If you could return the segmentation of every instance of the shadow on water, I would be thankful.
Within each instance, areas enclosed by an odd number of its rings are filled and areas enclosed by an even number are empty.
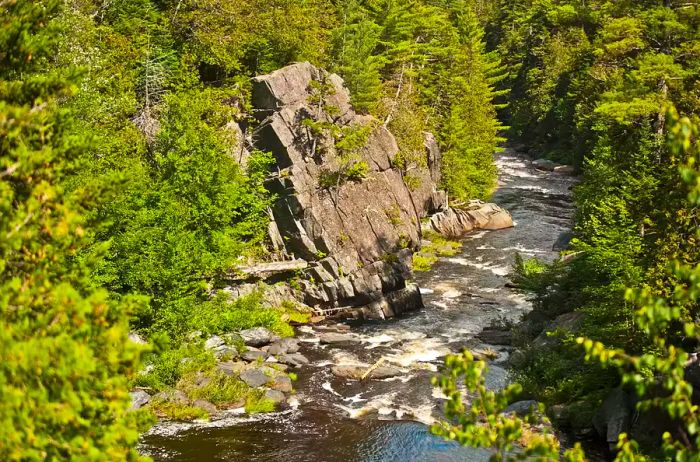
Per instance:
[[[460,351],[464,347],[484,347],[474,337],[484,327],[501,318],[516,320],[532,308],[525,297],[506,286],[515,253],[552,260],[558,255],[551,248],[560,233],[570,228],[573,210],[570,198],[571,178],[534,171],[522,157],[507,151],[498,155],[499,187],[492,200],[511,211],[517,227],[503,231],[473,233],[465,238],[460,255],[443,259],[429,272],[416,275],[416,281],[423,290],[425,310],[392,320],[351,326],[359,341],[351,346],[321,345],[311,341],[324,326],[300,328],[299,336],[304,344],[303,352],[312,363],[298,371],[299,380],[295,385],[300,408],[286,412],[253,418],[240,418],[197,425],[161,424],[143,437],[141,449],[158,461],[378,461],[488,461],[488,452],[464,448],[431,435],[427,425],[440,416],[444,400],[430,383],[447,353]],[[372,364],[381,357],[402,370],[401,376],[388,379],[359,382],[336,377],[329,371],[332,364]],[[493,347],[501,355],[490,367],[486,385],[494,389],[503,387],[507,381],[507,373],[502,364],[509,355],[509,347]]]
[[[427,426],[416,422],[401,421],[359,420],[343,418],[323,410],[304,409],[304,411],[257,422],[245,423],[231,427],[187,430],[179,433],[176,438],[169,439],[167,447],[155,448],[164,441],[145,437],[144,444],[155,459],[187,462],[204,461],[325,462],[346,461],[467,461],[488,461],[488,452],[459,447],[456,443],[443,441],[430,435]]]

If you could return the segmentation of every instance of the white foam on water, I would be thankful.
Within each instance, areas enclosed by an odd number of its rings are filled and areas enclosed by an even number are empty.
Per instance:
[[[524,246],[521,244],[517,244],[516,246],[508,247],[501,249],[506,252],[515,251],[522,253],[533,254],[546,254],[551,253],[545,250],[535,249],[529,249]]]
[[[411,380],[414,376],[412,375],[400,375],[398,376],[391,377],[383,379],[379,381],[386,382],[397,382],[406,383]]]
[[[394,354],[385,355],[386,360],[403,367],[409,367],[415,363],[427,363],[438,359],[447,355],[450,351],[441,340],[433,338],[411,341],[401,346],[401,350]]]
[[[281,412],[257,414],[244,414],[244,408],[235,409],[222,411],[221,418],[212,421],[198,420],[191,422],[160,422],[146,432],[146,435],[151,435],[167,437],[172,437],[183,431],[195,429],[227,428],[245,423],[261,421],[274,420],[283,415],[287,415],[295,412],[295,409],[289,409]]]
[[[393,336],[386,334],[381,334],[374,336],[361,338],[361,342],[369,344],[364,349],[373,349],[382,346],[382,345],[396,341],[396,340]]]
[[[515,293],[515,292],[508,295],[507,298],[517,304],[522,305],[528,304],[530,303],[528,300],[526,295],[521,293]]]
[[[488,245],[482,245],[475,248],[478,250],[496,250],[496,248],[492,246]]]
[[[480,263],[471,261],[464,258],[448,258],[447,261],[454,264],[458,264],[463,266],[467,266],[483,270],[489,271],[495,275],[500,276],[507,276],[510,272],[510,266],[498,265],[494,263]]]
[[[480,231],[476,232],[465,237],[468,239],[478,239],[482,238],[487,235],[489,231]]]
[[[366,404],[358,408],[356,408],[336,403],[334,405],[347,413],[349,417],[355,419],[360,418],[366,415],[378,412],[381,408],[390,408],[396,395],[396,391],[388,394],[379,396],[366,403]]]
[[[344,401],[352,403],[358,403],[365,402],[368,400],[360,397],[364,394],[363,393],[359,393],[353,396],[343,398],[343,402]]]
[[[298,327],[297,326],[297,330],[300,332],[307,333],[314,333],[314,331],[312,327],[311,326],[303,325]]]
[[[479,292],[488,293],[495,293],[500,291],[502,289],[500,288],[479,288]]]
[[[524,190],[531,191],[535,191],[540,192],[546,194],[548,194],[554,192],[550,189],[539,186],[531,185],[518,185],[516,186],[511,186],[512,189]]]
[[[424,288],[423,287],[419,288],[420,295],[429,295],[434,293],[434,290],[428,288]]]
[[[431,304],[432,305],[443,310],[447,310],[448,309],[448,305],[443,302],[437,301],[432,301]]]
[[[357,356],[351,353],[344,350],[335,350],[333,353],[333,364],[342,365],[360,365],[365,366],[366,364],[359,360]]]
[[[447,400],[448,398],[439,387],[433,387],[432,392],[431,394],[432,398],[442,400]]]
[[[442,293],[441,296],[445,299],[459,298],[462,294],[463,293],[457,290],[451,289]]]
[[[300,400],[293,396],[289,398],[288,398],[287,402],[289,406],[293,409],[297,409],[300,405]]]
[[[342,397],[342,395],[335,391],[330,383],[330,382],[327,381],[322,384],[322,389],[323,389],[329,392],[334,395],[341,397]]]

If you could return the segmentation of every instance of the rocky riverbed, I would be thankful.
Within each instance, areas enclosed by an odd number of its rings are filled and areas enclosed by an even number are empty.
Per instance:
[[[441,441],[429,434],[426,424],[439,417],[443,402],[442,396],[430,383],[430,377],[437,373],[445,354],[467,348],[491,358],[488,385],[497,389],[506,383],[508,358],[512,352],[505,340],[479,335],[483,329],[503,319],[515,320],[532,308],[524,296],[508,287],[508,275],[516,252],[549,260],[559,255],[552,249],[561,233],[570,228],[572,212],[569,188],[574,180],[566,175],[539,171],[527,160],[511,152],[498,155],[497,162],[501,173],[499,188],[493,199],[512,212],[516,227],[498,231],[477,231],[466,236],[461,253],[440,261],[430,272],[417,274],[415,281],[420,288],[425,308],[391,320],[368,322],[330,322],[300,327],[297,333],[299,351],[309,362],[294,369],[298,378],[289,397],[295,405],[277,413],[252,416],[228,414],[216,421],[186,424],[162,423],[143,437],[141,449],[159,461],[249,460],[253,461],[418,460],[487,460],[488,454]]]

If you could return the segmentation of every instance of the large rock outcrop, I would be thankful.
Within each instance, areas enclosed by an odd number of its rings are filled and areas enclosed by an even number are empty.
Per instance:
[[[432,135],[426,134],[426,166],[413,174],[422,179],[412,191],[404,182],[401,171],[393,167],[393,159],[399,151],[395,138],[385,126],[371,116],[356,114],[350,103],[350,97],[340,77],[316,68],[308,63],[297,63],[267,75],[255,78],[253,82],[253,103],[256,115],[261,121],[251,140],[255,148],[273,153],[276,161],[275,172],[266,185],[278,197],[272,208],[273,221],[270,232],[273,241],[289,255],[309,261],[302,283],[305,304],[327,311],[359,306],[362,312],[373,317],[387,317],[422,305],[417,287],[405,284],[411,272],[411,254],[421,243],[420,219],[445,206],[445,195],[435,187],[439,179],[439,150]],[[363,132],[366,139],[350,151],[342,145],[342,139]],[[354,167],[364,171],[362,175],[349,176],[344,173]]]
[[[514,225],[512,217],[509,212],[495,204],[474,200],[465,209],[457,209],[449,208],[432,216],[428,224],[427,228],[439,233],[450,238],[460,238],[472,231],[481,229],[488,230],[495,230],[513,227]]]

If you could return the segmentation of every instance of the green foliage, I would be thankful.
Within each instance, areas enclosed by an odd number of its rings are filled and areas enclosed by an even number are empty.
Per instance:
[[[547,426],[546,418],[541,417],[540,413],[531,413],[522,418],[514,414],[504,412],[510,402],[514,401],[520,392],[520,386],[514,383],[502,391],[497,392],[487,389],[484,378],[487,366],[481,361],[475,361],[471,353],[466,351],[461,355],[453,355],[446,357],[446,373],[433,381],[448,398],[445,410],[446,420],[442,420],[432,426],[432,432],[447,439],[454,440],[463,445],[493,450],[490,461],[541,460],[560,460],[560,450],[559,443]],[[562,460],[573,461],[583,461],[583,453],[578,442],[575,447],[564,452]],[[460,385],[462,382],[468,393],[468,402]]]
[[[188,331],[199,331],[209,334],[224,334],[259,326],[266,327],[279,335],[288,337],[293,335],[293,329],[282,319],[285,312],[289,313],[291,310],[268,308],[262,306],[264,292],[261,290],[252,294],[237,298],[233,301],[229,300],[228,295],[222,292],[211,300],[200,304],[197,311],[191,314],[186,323]]]
[[[462,247],[461,242],[448,239],[437,233],[433,232],[424,232],[423,239],[429,243],[423,245],[419,251],[413,254],[413,270],[421,272],[429,271],[432,267],[439,259],[439,257],[447,257],[456,255]]]
[[[205,371],[198,371],[189,374],[180,379],[177,386],[178,390],[181,390],[187,394],[188,398],[194,401],[200,399],[208,401],[215,405],[224,405],[238,402],[246,397],[251,390],[243,381],[236,377],[229,376],[220,371],[215,369]],[[207,384],[202,386],[202,381]]]
[[[525,259],[518,253],[516,253],[513,268],[513,272],[509,277],[514,285],[521,289],[535,294],[540,297],[545,296],[550,288],[555,284],[560,272],[564,271],[560,263],[548,264],[543,262],[535,257]]]
[[[263,391],[259,390],[255,390],[254,392],[250,393],[247,397],[245,404],[245,411],[250,414],[264,413],[275,412],[275,402],[270,399],[265,397]]]
[[[426,164],[424,131],[436,132],[444,152],[445,170],[444,184],[454,196],[463,199],[489,196],[495,184],[495,170],[492,157],[500,140],[496,133],[502,128],[496,119],[496,99],[501,93],[493,88],[503,72],[496,56],[485,51],[481,27],[476,20],[477,1],[451,1],[429,2],[416,0],[380,1],[354,0],[339,7],[340,26],[335,30],[333,52],[337,71],[344,77],[353,95],[353,101],[359,109],[377,115],[396,136],[400,151],[394,162],[405,172]]]
[[[183,376],[203,370],[207,370],[214,366],[216,362],[212,352],[204,349],[202,343],[182,343],[176,347],[172,345],[166,335],[162,334],[155,340],[159,348],[145,358],[145,362],[149,365],[145,372],[139,373],[134,379],[134,385],[150,388],[159,392],[175,386]]]
[[[611,347],[598,340],[581,336],[575,340],[585,350],[585,359],[618,373],[623,385],[636,392],[639,412],[643,412],[653,409],[667,414],[674,424],[650,450],[661,451],[660,456],[669,460],[697,460],[700,443],[700,423],[696,405],[693,401],[693,388],[685,377],[688,354],[685,347],[695,348],[699,340],[696,314],[700,295],[700,265],[695,261],[690,263],[671,259],[668,268],[667,290],[661,292],[655,287],[635,287],[626,289],[625,301],[635,307],[634,322],[639,336],[643,337],[645,347],[638,353],[624,344],[620,347]],[[493,448],[499,457],[510,458],[507,454],[520,434],[520,428],[529,421],[504,422],[501,412],[510,392],[520,387],[515,383],[503,393],[488,392],[483,385],[483,365],[474,362],[469,354],[461,358],[448,358],[448,375],[439,379],[440,387],[448,394],[447,417],[454,420],[443,423],[435,428],[436,432],[469,445]],[[686,184],[686,206],[697,212],[699,204],[698,161],[700,154],[699,130],[690,118],[680,116],[672,109],[667,116],[669,123],[669,151],[683,159],[679,171]],[[616,461],[649,460],[639,443],[622,434],[617,443]],[[542,460],[559,460],[557,445],[552,441],[533,440],[524,445],[523,452],[538,451]],[[457,378],[463,378],[468,389],[477,393],[470,410],[463,405],[461,393],[456,386]],[[556,380],[571,380],[573,373],[561,371],[556,376]],[[564,456],[581,460],[580,448],[575,448],[575,454],[567,452]]]
[[[129,313],[136,306],[133,299],[114,300],[90,279],[108,247],[104,243],[86,258],[77,258],[102,222],[85,211],[103,198],[100,192],[66,187],[70,176],[75,172],[77,159],[91,149],[88,137],[73,134],[75,115],[58,104],[73,94],[79,83],[75,66],[45,70],[57,49],[58,39],[63,32],[56,20],[61,3],[21,1],[1,2],[0,37],[0,234],[0,394],[4,398],[0,416],[0,459],[10,461],[69,460],[143,460],[136,450],[139,425],[145,423],[139,414],[127,412],[130,402],[126,380],[136,369],[141,351],[127,339]]]

